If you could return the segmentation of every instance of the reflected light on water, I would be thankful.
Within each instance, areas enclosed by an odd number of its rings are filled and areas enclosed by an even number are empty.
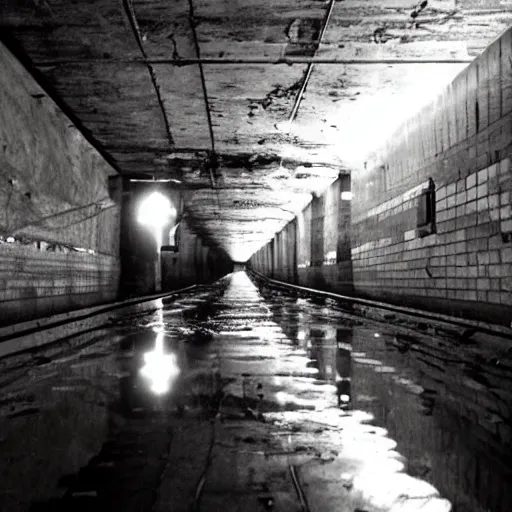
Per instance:
[[[158,308],[155,312],[155,317],[154,321],[150,322],[148,325],[155,333],[159,333],[164,331],[163,304],[162,299],[156,299],[156,307]]]
[[[299,397],[287,392],[283,391],[277,391],[274,396],[275,400],[281,405],[290,405],[292,404],[303,407],[313,410],[318,406],[314,398],[303,398]]]
[[[155,342],[155,348],[151,351],[147,352],[143,354],[145,365],[140,369],[140,373],[150,381],[150,389],[156,394],[163,394],[169,391],[171,385],[171,381],[175,379],[180,372],[177,362],[175,354],[164,354],[163,333],[158,332]]]
[[[346,443],[344,454],[355,461],[360,461],[355,470],[341,474],[342,480],[349,480],[353,491],[360,494],[377,510],[385,510],[389,512],[447,512],[452,510],[450,502],[440,496],[436,488],[429,483],[406,473],[404,462],[401,455],[396,451],[397,442],[389,437],[387,430],[368,424],[364,433],[360,428],[365,428],[362,421],[352,423],[352,429],[344,427]],[[359,411],[354,411],[351,418],[356,418]]]
[[[372,504],[382,510],[387,510],[391,512],[415,512],[420,510],[427,512],[449,512],[452,508],[449,501],[440,497],[438,492],[431,484],[402,472],[403,468],[399,461],[395,461],[390,465],[390,461],[383,461],[383,463],[375,462],[369,470],[365,470],[353,479],[354,488],[363,491],[366,498],[370,500]]]

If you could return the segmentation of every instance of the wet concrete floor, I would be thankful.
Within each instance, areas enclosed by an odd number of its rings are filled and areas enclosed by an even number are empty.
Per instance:
[[[511,415],[509,388],[512,365],[503,354],[498,363],[468,365],[468,352],[479,360],[474,348],[456,347],[449,339],[428,334],[406,334],[390,320],[387,325],[356,318],[333,301],[307,298],[263,287],[258,290],[244,272],[237,272],[210,286],[165,302],[155,313],[127,317],[108,326],[33,353],[0,359],[0,511],[25,511],[230,511],[443,512],[508,512],[512,510]]]

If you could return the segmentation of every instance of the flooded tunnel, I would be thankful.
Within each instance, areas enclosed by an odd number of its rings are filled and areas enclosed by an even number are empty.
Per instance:
[[[0,1],[0,512],[68,511],[221,512],[511,512],[512,506],[512,14],[509,0],[271,0],[123,0]]]
[[[492,364],[486,342],[461,346],[457,333],[406,315],[392,322],[380,316],[357,316],[350,304],[303,291],[281,289],[239,270],[213,283],[163,297],[147,311],[132,311],[59,342],[2,358],[0,403],[2,488],[0,505],[4,511],[124,510],[189,511],[272,510],[509,511],[511,505],[510,426],[499,418],[508,412],[507,387],[499,382],[508,363]],[[481,360],[479,369],[471,360]]]

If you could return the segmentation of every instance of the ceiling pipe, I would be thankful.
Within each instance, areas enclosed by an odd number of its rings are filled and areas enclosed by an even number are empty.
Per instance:
[[[174,140],[171,133],[170,124],[167,116],[154,70],[151,65],[148,59],[148,56],[144,48],[139,26],[136,17],[133,5],[132,0],[122,0],[122,3],[133,33],[141,53],[144,58],[143,61],[147,66],[151,81],[156,94],[159,107],[162,113],[163,119],[168,140],[171,147],[174,147]]]
[[[187,58],[180,59],[158,58],[136,59],[87,59],[57,59],[45,61],[34,62],[33,65],[40,68],[62,65],[101,64],[106,65],[110,64],[173,65],[179,67],[193,65],[276,65],[312,64],[333,65],[378,65],[443,64],[467,64],[473,62],[474,57],[460,58],[435,59],[401,58],[373,59],[346,59],[307,57],[283,57],[278,59],[266,58],[197,58],[193,59]]]
[[[195,14],[193,0],[188,0],[189,6],[189,21],[194,41],[195,51],[197,58],[202,88],[205,107],[209,132],[211,148],[211,158],[208,162],[208,170],[212,188],[216,190],[216,185],[212,169],[210,164],[211,159],[215,158],[215,141],[213,127],[206,83],[202,61],[200,51],[200,47],[195,26]],[[219,193],[216,191],[219,211],[221,209]]]
[[[293,122],[298,112],[303,96],[305,92],[313,70],[314,64],[312,61],[308,65],[301,87],[297,95],[288,121],[290,129]],[[327,28],[330,19],[333,11],[336,0],[331,0],[324,19],[321,30],[319,34],[317,43],[315,44],[315,48],[313,57],[315,56],[317,51],[321,44]]]
[[[189,21],[193,37],[195,52],[197,57],[196,62],[199,68],[202,87],[205,106],[210,137],[211,151],[215,152],[215,144],[213,128],[206,84],[203,66],[203,59],[201,59],[200,48],[196,30],[195,27],[195,14],[193,0],[188,0],[189,6]]]
[[[290,133],[292,124],[293,123],[300,107],[301,102],[313,70],[314,62],[310,61],[307,68],[299,91],[297,95],[288,120],[287,132]],[[335,5],[336,0],[331,0],[322,24],[322,27],[318,37],[313,56],[314,58],[322,41],[324,36]],[[282,167],[284,159],[282,157],[280,163],[280,168]]]

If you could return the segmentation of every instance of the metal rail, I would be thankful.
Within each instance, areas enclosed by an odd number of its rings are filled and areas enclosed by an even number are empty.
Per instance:
[[[393,313],[405,315],[419,319],[423,322],[428,321],[447,324],[451,326],[466,330],[474,330],[485,334],[512,339],[512,326],[508,327],[500,324],[493,324],[481,321],[465,319],[451,316],[440,313],[436,313],[387,303],[338,294],[321,290],[313,289],[276,280],[268,277],[258,272],[251,268],[247,268],[247,272],[277,287],[305,293],[335,300],[347,302],[357,305],[382,310]]]
[[[32,350],[42,346],[50,344],[76,334],[96,330],[110,323],[112,314],[116,311],[147,303],[149,309],[159,309],[151,304],[154,300],[163,300],[196,290],[202,285],[194,285],[169,292],[165,292],[149,296],[130,299],[118,302],[94,306],[15,324],[6,326],[0,328],[0,359],[14,354]]]
[[[293,465],[289,465],[289,468],[293,483],[298,497],[301,505],[302,512],[310,512],[310,510],[305,493],[301,485],[297,473],[297,468]]]

